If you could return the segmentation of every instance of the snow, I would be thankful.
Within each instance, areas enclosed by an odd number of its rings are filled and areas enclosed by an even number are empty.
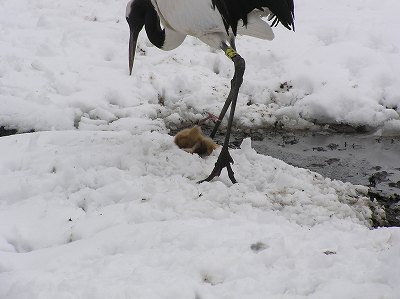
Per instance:
[[[372,215],[379,218],[381,209],[366,196],[367,188],[329,179],[305,169],[296,168],[274,158],[257,154],[252,148],[250,139],[244,140],[240,148],[231,151],[237,184],[232,185],[225,172],[211,183],[196,184],[210,173],[221,149],[204,159],[177,149],[167,129],[198,121],[207,112],[218,113],[224,102],[233,73],[232,64],[220,53],[210,49],[196,39],[189,38],[175,51],[163,52],[150,45],[143,33],[140,38],[132,76],[128,76],[128,26],[124,19],[126,2],[112,0],[28,1],[1,0],[0,8],[0,126],[28,133],[0,138],[0,299],[107,298],[211,298],[375,298],[397,299],[400,292],[400,228],[372,228]],[[267,128],[278,122],[285,128],[312,128],[317,124],[339,123],[372,128],[380,135],[400,135],[400,81],[399,36],[393,33],[399,24],[396,1],[356,0],[352,1],[298,0],[296,4],[296,33],[277,27],[275,41],[268,42],[244,36],[237,40],[238,50],[246,60],[247,70],[239,98],[234,125],[249,128]]]
[[[2,15],[0,23],[0,79],[0,125],[24,132],[34,130],[70,130],[76,128],[92,130],[132,130],[130,123],[115,124],[117,120],[136,117],[154,120],[158,130],[196,121],[206,112],[218,114],[224,102],[233,72],[232,63],[219,52],[213,50],[194,38],[188,38],[177,50],[164,52],[150,45],[145,34],[141,34],[132,77],[128,76],[128,46],[129,28],[124,19],[126,6],[124,1],[104,0],[95,2],[90,0],[53,2],[49,0],[21,1],[2,0],[0,4]],[[392,135],[400,135],[400,54],[400,37],[392,31],[399,26],[396,8],[400,5],[394,0],[387,0],[377,6],[374,1],[356,0],[350,4],[344,0],[335,1],[297,0],[296,5],[296,33],[280,27],[273,28],[277,37],[271,42],[248,37],[239,37],[237,43],[239,53],[246,59],[247,69],[238,102],[236,126],[255,128],[266,128],[278,123],[288,129],[303,129],[312,127],[316,124],[337,123],[365,127]],[[287,90],[278,88],[286,82],[292,87]],[[164,99],[165,107],[158,106],[159,99]]]
[[[250,139],[245,140],[240,149],[232,151],[238,184],[232,185],[225,173],[220,180],[197,185],[196,180],[205,177],[212,167],[218,152],[205,159],[178,149],[170,136],[156,132],[133,135],[127,131],[109,132],[64,131],[26,134],[2,138],[0,150],[1,159],[1,181],[6,183],[0,191],[0,298],[196,298],[244,297],[249,298],[335,298],[339,297],[396,298],[399,290],[400,229],[396,228],[369,229],[371,213],[365,187],[330,180],[308,170],[292,167],[279,160],[257,154],[251,147]]]

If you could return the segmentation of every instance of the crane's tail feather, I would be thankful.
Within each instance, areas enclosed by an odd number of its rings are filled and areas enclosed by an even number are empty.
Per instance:
[[[294,4],[293,0],[259,0],[260,4],[264,7],[268,7],[271,12],[269,18],[272,22],[271,26],[276,26],[280,23],[288,29],[295,31],[294,20]]]
[[[249,14],[256,10],[261,11],[269,11],[272,22],[272,26],[275,26],[280,23],[290,30],[294,30],[294,5],[293,0],[212,0],[213,9],[217,8],[221,15],[227,32],[228,34],[230,27],[235,36],[237,33],[239,20],[242,20],[244,25],[247,26],[249,22]]]

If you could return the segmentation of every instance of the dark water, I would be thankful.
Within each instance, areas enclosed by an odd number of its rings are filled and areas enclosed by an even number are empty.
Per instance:
[[[400,137],[377,137],[370,134],[353,133],[311,132],[293,132],[270,131],[266,132],[251,132],[245,136],[243,133],[236,133],[231,136],[231,144],[233,148],[239,146],[243,138],[250,136],[252,140],[252,146],[258,153],[268,155],[282,160],[291,165],[309,169],[330,178],[361,185],[368,186],[370,190],[369,195],[371,199],[375,199],[385,208],[387,221],[384,225],[391,226],[400,226]],[[221,145],[223,141],[222,132],[216,139]]]

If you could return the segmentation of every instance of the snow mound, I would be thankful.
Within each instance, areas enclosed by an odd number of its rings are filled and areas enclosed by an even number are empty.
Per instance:
[[[363,188],[324,178],[307,170],[295,168],[275,159],[259,155],[253,150],[249,138],[243,142],[241,149],[232,150],[233,168],[240,183],[232,185],[226,175],[210,183],[195,183],[210,173],[218,153],[204,159],[177,149],[171,136],[156,132],[134,135],[126,131],[120,132],[59,131],[27,134],[5,137],[0,140],[0,204],[0,298],[167,298],[219,298],[224,295],[252,298],[297,298],[303,296],[314,298],[354,297],[362,291],[365,298],[376,298],[377,294],[392,299],[398,290],[400,237],[397,228],[369,230],[371,212]]]
[[[64,208],[63,215],[72,213],[70,217],[63,216],[64,220],[72,217],[80,211],[90,213],[123,203],[135,210],[130,221],[141,221],[170,220],[194,217],[199,210],[196,203],[207,206],[211,209],[216,208],[225,215],[238,212],[244,208],[267,211],[274,210],[301,225],[314,225],[334,218],[341,219],[349,219],[356,223],[370,224],[371,213],[365,187],[330,180],[308,170],[293,167],[270,157],[257,154],[251,147],[249,138],[244,141],[241,149],[231,151],[235,162],[233,167],[239,184],[231,185],[225,173],[221,176],[220,181],[198,184],[196,182],[207,176],[215,163],[219,150],[211,156],[204,160],[198,156],[189,154],[179,149],[174,145],[172,137],[155,132],[132,135],[127,132],[76,132],[42,132],[1,139],[2,148],[0,152],[2,159],[1,165],[3,180],[9,183],[0,192],[3,201],[15,206],[16,213],[21,213],[25,202],[27,211],[31,211],[30,206],[47,205],[47,198],[53,204],[59,202]],[[134,207],[141,207],[146,202],[146,211]],[[46,239],[40,238],[45,243],[39,247],[46,247]],[[114,215],[117,221],[123,219]],[[64,239],[71,237],[66,233]],[[31,235],[28,230],[26,237]],[[38,248],[34,244],[32,249]]]

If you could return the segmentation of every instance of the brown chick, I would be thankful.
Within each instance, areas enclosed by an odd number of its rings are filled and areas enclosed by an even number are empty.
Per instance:
[[[174,141],[177,146],[187,152],[192,153],[196,153],[201,156],[210,155],[214,149],[216,149],[218,146],[211,138],[204,136],[202,132],[200,127],[194,126],[193,128],[189,128],[182,130],[176,134]]]

